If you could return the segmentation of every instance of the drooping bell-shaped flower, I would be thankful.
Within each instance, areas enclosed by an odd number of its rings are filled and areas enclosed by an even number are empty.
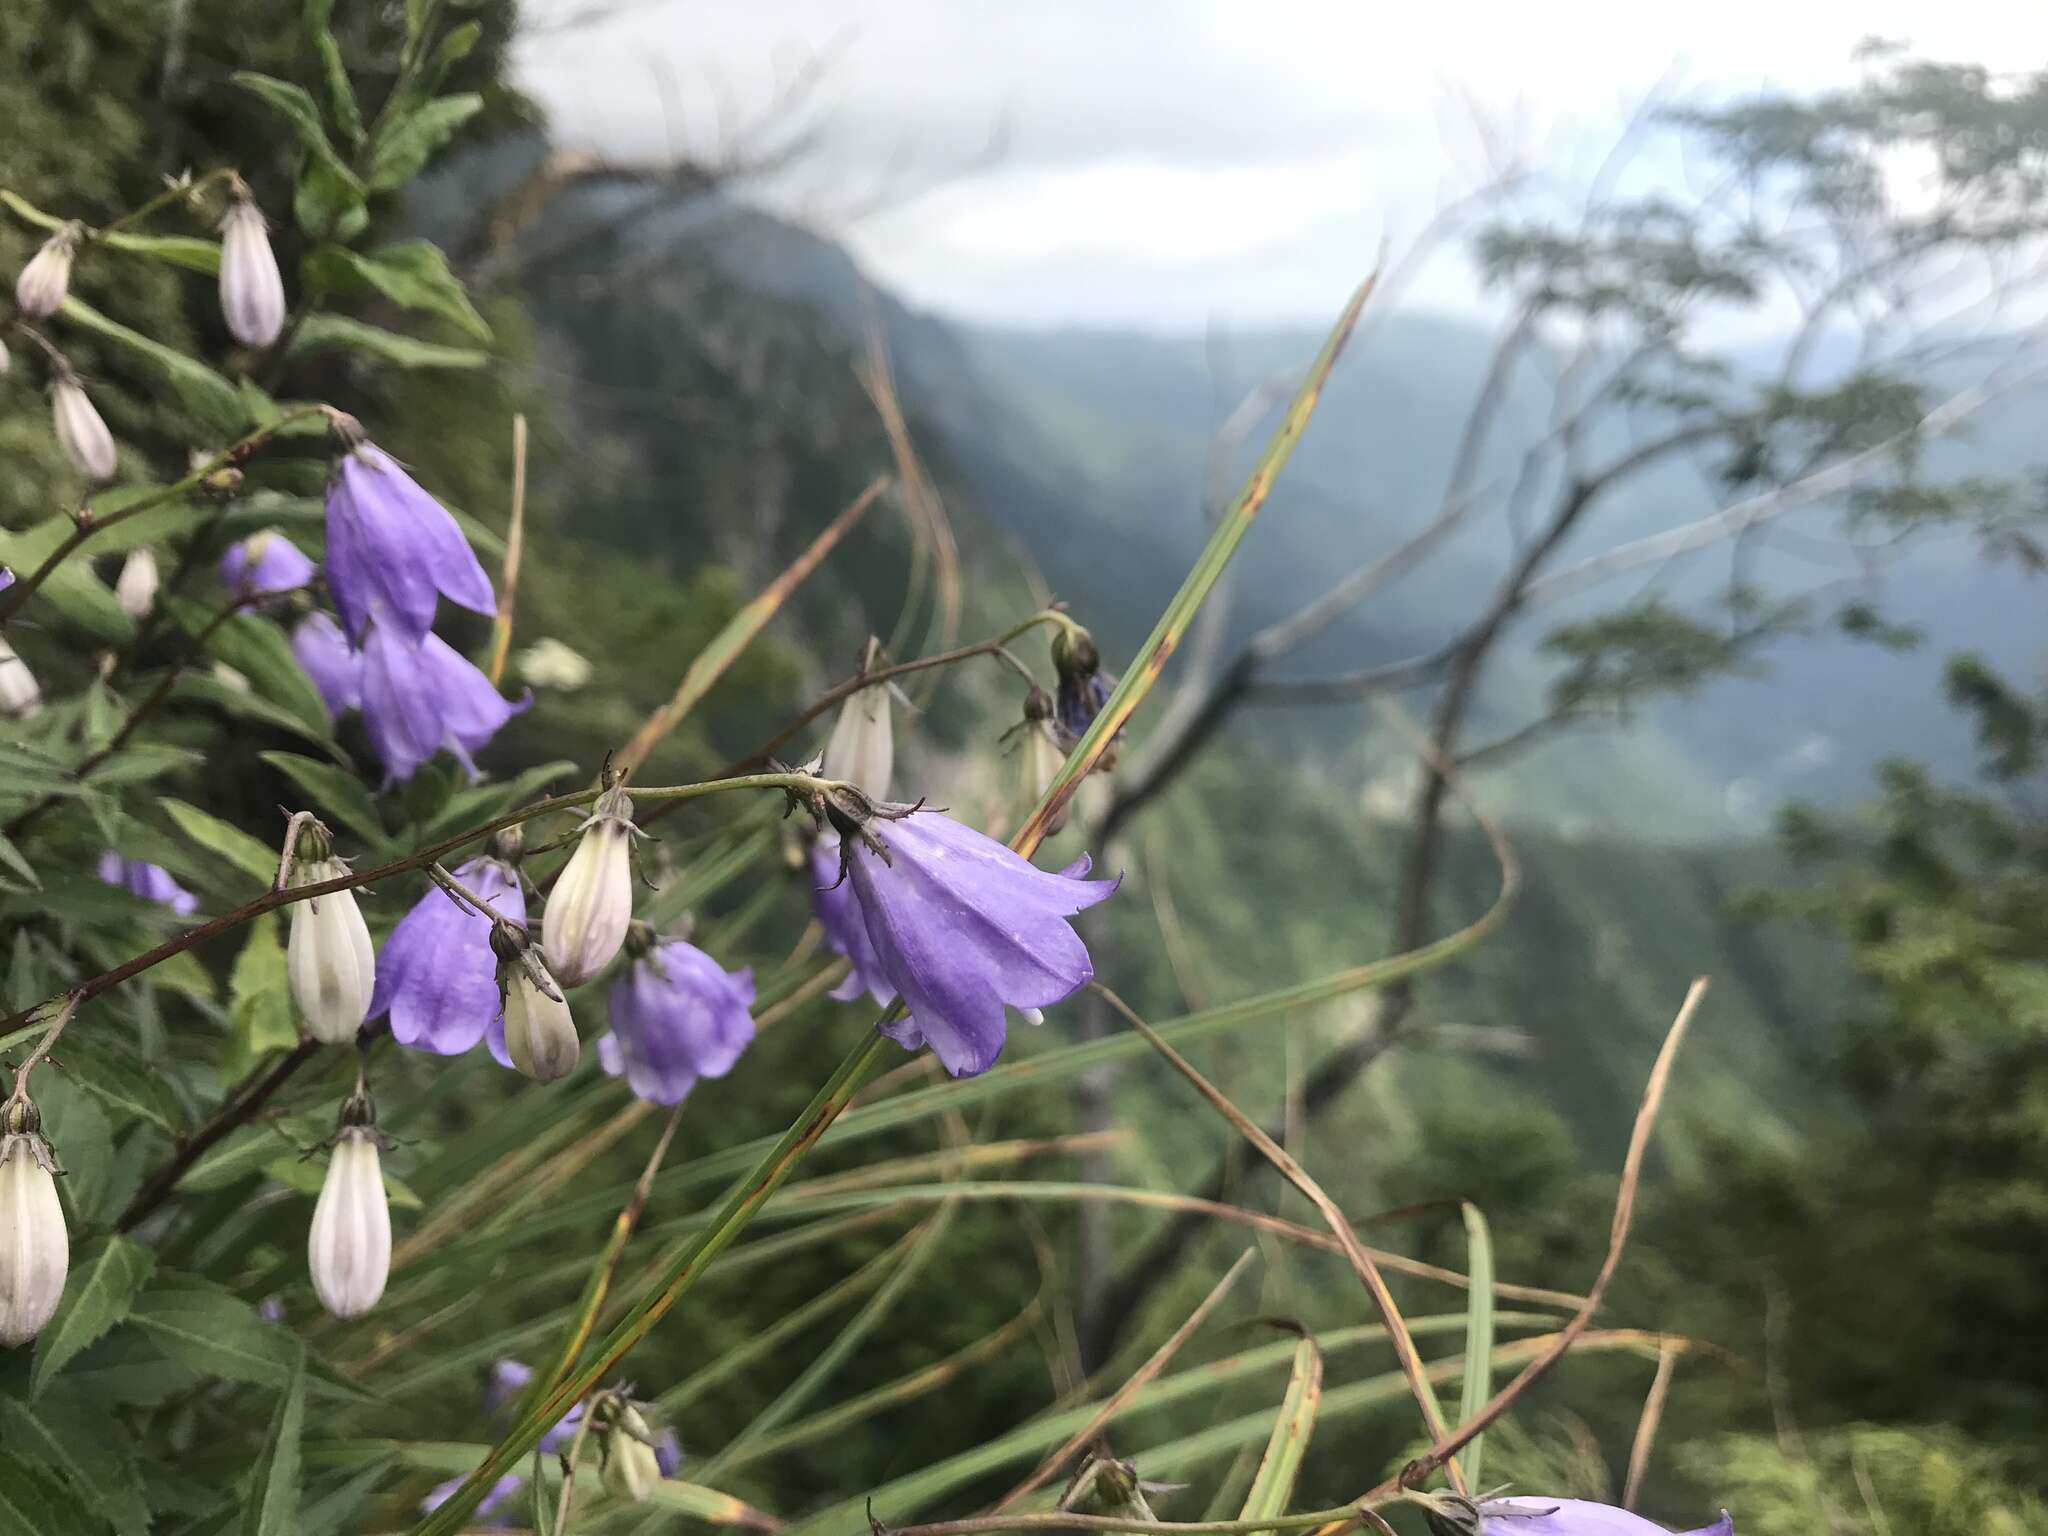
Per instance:
[[[337,717],[362,705],[363,655],[352,647],[332,617],[319,610],[308,614],[293,630],[291,641],[294,658],[315,686],[331,716]]]
[[[139,898],[167,906],[181,916],[196,912],[198,905],[198,896],[178,885],[169,872],[154,863],[127,859],[110,851],[102,854],[97,866],[98,877],[105,883],[123,887]]]
[[[615,1496],[636,1504],[648,1502],[657,1484],[680,1467],[680,1447],[671,1431],[653,1432],[643,1415],[630,1403],[616,1402],[607,1410],[600,1442],[603,1485]]]
[[[76,251],[84,233],[84,226],[77,221],[69,221],[49,236],[18,276],[15,293],[16,305],[23,315],[30,318],[45,318],[55,313],[63,304]]]
[[[54,1180],[58,1165],[42,1133],[40,1111],[23,1095],[0,1103],[0,1346],[15,1347],[35,1337],[52,1317],[62,1296],[68,1269],[68,1235]]]
[[[609,995],[610,1032],[598,1042],[598,1059],[608,1075],[625,1077],[635,1096],[667,1106],[682,1101],[699,1077],[718,1078],[730,1070],[755,1036],[750,1011],[756,990],[750,968],[728,973],[709,954],[678,938],[657,943],[643,924],[626,943],[633,963],[612,985]]]
[[[219,567],[221,581],[230,591],[242,596],[258,596],[296,590],[313,581],[317,568],[311,560],[277,529],[261,529],[232,545],[223,553]]]
[[[632,912],[631,840],[634,835],[631,800],[615,786],[599,796],[574,851],[548,895],[542,922],[542,946],[550,971],[563,986],[577,986],[598,973],[616,955],[625,938]]]
[[[382,1295],[388,1278],[392,1247],[388,1203],[381,1170],[380,1136],[375,1127],[375,1110],[367,1095],[358,1090],[344,1103],[325,1181],[317,1201],[309,1235],[309,1265],[314,1288],[323,1307],[337,1318],[354,1318],[368,1312]]]
[[[441,749],[449,750],[472,778],[477,774],[472,755],[486,745],[508,718],[529,706],[530,696],[515,702],[504,699],[481,671],[432,633],[419,642],[408,641],[400,630],[378,623],[371,626],[362,650],[361,707],[371,743],[385,767],[387,783],[407,780]]]
[[[485,616],[496,612],[492,586],[452,516],[384,452],[363,441],[344,454],[329,483],[326,502],[327,578],[345,631],[360,643],[374,620],[389,633],[416,644],[427,639],[440,595]]]
[[[281,274],[269,240],[263,215],[246,195],[235,198],[221,221],[222,242],[219,287],[223,315],[231,335],[247,347],[269,346],[281,332],[287,308]]]
[[[370,935],[352,890],[340,890],[296,902],[290,908],[287,970],[290,989],[312,1037],[326,1044],[345,1044],[354,1040],[366,1018],[375,988],[375,959]],[[301,857],[294,862],[293,885],[320,884],[347,874],[346,864],[332,856],[330,838],[316,825],[301,835]]]
[[[893,732],[888,684],[881,684],[859,690],[845,700],[824,751],[820,772],[823,777],[854,783],[873,800],[887,799],[893,767]]]
[[[4,639],[0,637],[0,717],[22,720],[31,718],[40,712],[42,700],[39,684],[32,671]]]
[[[1435,1536],[1671,1536],[1666,1527],[1617,1507],[1583,1500],[1526,1496],[1475,1501],[1458,1494],[1442,1491],[1429,1495],[1424,1511]],[[1733,1518],[1724,1510],[1717,1522],[1690,1532],[1686,1536],[1734,1536]]]
[[[897,989],[883,972],[850,883],[844,876],[838,834],[828,829],[820,832],[807,855],[813,911],[821,926],[827,946],[850,961],[850,972],[829,994],[838,1001],[852,1001],[865,993],[879,1006],[894,1001]]]
[[[494,1028],[494,1056],[501,1044],[503,1061],[539,1083],[553,1082],[571,1073],[579,1062],[580,1046],[574,1022],[558,983],[549,971],[539,946],[528,943],[522,946],[501,928],[492,928],[491,945],[497,955],[501,1014]]]
[[[139,621],[147,617],[153,609],[160,582],[158,562],[152,550],[145,546],[138,546],[128,554],[118,575],[114,588],[117,605],[128,618]]]
[[[444,1055],[460,1054],[473,1048],[490,1031],[500,1009],[496,959],[491,944],[492,918],[467,908],[437,885],[432,885],[387,937],[379,961],[369,1017],[389,1014],[392,1035],[400,1044]],[[455,868],[454,878],[510,923],[524,924],[526,900],[516,872],[505,860],[487,855]]]
[[[60,447],[75,470],[96,482],[111,479],[116,471],[116,450],[110,431],[78,380],[68,369],[61,369],[50,388],[54,430]]]
[[[866,820],[837,798],[830,803],[851,884],[880,969],[900,995],[909,1013],[882,1028],[908,1050],[928,1045],[954,1077],[980,1073],[994,1062],[1006,1037],[1005,1007],[1034,1018],[1037,1010],[1065,999],[1093,978],[1092,962],[1068,920],[1114,893],[1118,881],[1086,881],[1087,859],[1058,874],[1040,871],[1007,847],[935,811],[885,806]]]

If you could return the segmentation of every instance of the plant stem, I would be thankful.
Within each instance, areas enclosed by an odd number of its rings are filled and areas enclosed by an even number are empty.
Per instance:
[[[1155,1536],[1251,1536],[1262,1531],[1303,1529],[1341,1520],[1355,1519],[1360,1511],[1374,1506],[1363,1502],[1322,1511],[1261,1517],[1252,1519],[1179,1523],[1058,1511],[1040,1514],[1007,1514],[884,1528],[887,1536],[968,1536],[1016,1530],[1071,1530],[1151,1533]],[[1405,1495],[1376,1500],[1381,1505],[1404,1501]]]
[[[561,1456],[562,1482],[553,1523],[553,1536],[564,1536],[571,1511],[576,1478],[576,1465],[595,1414],[587,1409],[579,1420],[570,1443]]]
[[[74,991],[66,996],[56,1016],[48,1029],[15,1071],[10,1101],[25,1098],[28,1080],[33,1070],[45,1060],[56,1042],[75,1015],[83,997],[82,992]]]

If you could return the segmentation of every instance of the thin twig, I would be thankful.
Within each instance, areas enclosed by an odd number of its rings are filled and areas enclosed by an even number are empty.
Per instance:
[[[1342,1519],[1354,1519],[1369,1506],[1362,1503],[1324,1511],[1241,1520],[1179,1523],[1058,1511],[1041,1514],[1011,1514],[884,1528],[885,1536],[970,1536],[1015,1530],[1071,1530],[1154,1533],[1158,1536],[1252,1536],[1261,1531],[1303,1529]],[[1407,1494],[1393,1494],[1376,1498],[1375,1503],[1386,1505],[1407,1501]]]
[[[1652,1451],[1678,1354],[1676,1349],[1668,1345],[1661,1350],[1655,1374],[1645,1399],[1632,1445],[1622,1500],[1623,1509],[1633,1510]]]
[[[561,1456],[562,1482],[554,1517],[553,1528],[554,1536],[564,1536],[571,1510],[576,1479],[576,1463],[588,1434],[595,1415],[587,1404],[573,1434],[570,1443]]]
[[[49,1057],[51,1050],[75,1015],[83,998],[82,992],[74,991],[66,996],[50,1026],[15,1070],[14,1080],[10,1101],[25,1098],[29,1078],[34,1069]]]

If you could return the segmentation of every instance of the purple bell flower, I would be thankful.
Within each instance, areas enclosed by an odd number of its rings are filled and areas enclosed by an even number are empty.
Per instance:
[[[516,1359],[504,1358],[494,1363],[487,1378],[483,1396],[486,1413],[496,1416],[509,1407],[530,1384],[534,1373],[531,1367]],[[579,1402],[570,1408],[561,1420],[543,1435],[538,1448],[545,1452],[553,1452],[566,1447],[582,1417],[583,1405]]]
[[[1033,1017],[1038,1009],[1064,1000],[1093,977],[1091,957],[1067,920],[1112,895],[1120,881],[1085,881],[1086,858],[1057,875],[1037,869],[1011,849],[937,812],[890,808],[852,836],[846,871],[881,971],[907,1004],[908,1016],[882,1025],[885,1034],[910,1050],[929,1044],[950,1074],[976,1075],[992,1065],[1005,1042],[1005,1006]]]
[[[16,579],[15,575],[10,568],[0,565],[0,590],[4,590],[13,585]]]
[[[851,1001],[866,993],[876,1004],[885,1006],[896,999],[896,989],[883,972],[849,881],[842,879],[838,835],[827,831],[813,843],[809,857],[813,908],[829,948],[851,961],[851,971],[829,994],[837,1001]]]
[[[514,1472],[500,1476],[479,1502],[472,1517],[475,1523],[491,1527],[509,1527],[513,1525],[515,1510],[511,1503],[526,1487],[526,1478]],[[445,1503],[466,1480],[458,1476],[438,1484],[421,1500],[420,1509],[422,1513],[431,1513]]]
[[[224,585],[240,596],[259,596],[303,588],[313,580],[317,569],[311,560],[276,529],[264,529],[229,547],[220,560],[219,572]]]
[[[530,705],[530,694],[516,702],[505,700],[481,671],[432,633],[417,642],[409,641],[400,629],[373,624],[363,647],[361,706],[371,743],[385,767],[387,784],[407,780],[441,749],[449,750],[472,778],[478,776],[471,754],[481,749],[507,720]]]
[[[656,1431],[654,1448],[658,1467],[663,1478],[674,1478],[681,1467],[683,1456],[679,1439],[673,1429],[665,1427]]]
[[[496,959],[490,945],[491,921],[459,905],[437,886],[431,888],[391,932],[380,954],[368,1016],[373,1019],[389,1011],[393,1037],[402,1044],[444,1055],[460,1054],[473,1048],[492,1026],[500,1010]],[[525,897],[514,869],[497,859],[482,856],[454,870],[455,878],[510,922],[525,922]]]
[[[699,1077],[721,1077],[731,1069],[755,1035],[749,1011],[756,991],[750,968],[728,973],[707,953],[680,939],[654,944],[643,938],[646,947],[612,986],[609,995],[610,1032],[597,1043],[600,1062],[607,1074],[625,1077],[635,1095],[650,1102],[673,1106],[686,1096]]]
[[[363,656],[350,645],[338,624],[327,613],[315,611],[302,620],[292,632],[291,645],[298,664],[314,684],[330,714],[337,717],[362,705]]]
[[[1443,1536],[1671,1536],[1665,1527],[1618,1507],[1583,1500],[1537,1497],[1493,1498],[1476,1504],[1457,1495],[1438,1493],[1428,1513],[1431,1527]],[[1734,1536],[1733,1518],[1724,1510],[1718,1521],[1685,1536]]]
[[[102,853],[97,866],[97,875],[103,882],[124,888],[137,897],[164,905],[182,917],[197,911],[198,897],[180,886],[166,870],[155,864],[137,860],[127,860],[112,851]]]
[[[395,462],[374,445],[363,442],[344,455],[330,481],[326,501],[328,581],[346,633],[360,642],[374,618],[388,631],[416,644],[428,639],[439,596],[487,616],[496,612],[491,584],[451,515]]]

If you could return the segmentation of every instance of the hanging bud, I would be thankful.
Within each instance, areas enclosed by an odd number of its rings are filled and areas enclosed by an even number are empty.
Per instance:
[[[375,1113],[373,1102],[360,1089],[344,1103],[325,1181],[317,1201],[309,1234],[309,1266],[314,1287],[324,1309],[340,1319],[359,1317],[375,1305],[385,1288],[391,1261],[391,1230],[380,1156],[381,1138],[374,1125]]]
[[[231,334],[245,346],[260,347],[273,343],[282,330],[287,307],[280,271],[268,238],[265,219],[243,188],[221,221],[220,295],[223,314]]]
[[[823,753],[822,776],[854,783],[875,799],[887,799],[893,767],[893,735],[888,685],[882,684],[861,689],[846,698]],[[870,638],[862,663],[863,674],[874,669],[880,659],[880,642]]]
[[[135,548],[127,556],[115,584],[115,596],[121,611],[131,619],[138,621],[145,619],[153,609],[160,582],[158,562],[152,550],[145,546]]]
[[[313,1038],[327,1044],[345,1044],[354,1040],[365,1018],[374,989],[374,953],[368,930],[352,891],[342,889],[298,902],[292,905],[286,967],[291,990]],[[332,856],[331,836],[316,822],[300,834],[291,883],[298,886],[318,884],[347,874],[346,864]]]
[[[562,984],[575,987],[596,974],[617,954],[623,942],[632,913],[631,839],[634,834],[631,801],[620,788],[609,788],[599,797],[575,850],[548,896],[542,923],[542,946],[549,967]]]
[[[103,481],[113,478],[116,466],[116,449],[108,428],[82,387],[68,368],[61,368],[50,389],[55,435],[65,455],[78,472],[94,480]]]
[[[53,1177],[58,1169],[49,1144],[40,1133],[41,1117],[34,1103],[20,1094],[0,1105],[0,1346],[15,1347],[33,1338],[49,1321],[62,1297],[68,1268],[68,1236]]]
[[[1020,738],[1018,748],[1023,800],[1026,813],[1042,800],[1074,744],[1055,723],[1053,701],[1041,688],[1033,686],[1026,700],[1022,725],[1013,728]],[[1045,836],[1054,836],[1065,827],[1072,798],[1062,803],[1045,824]]]
[[[522,944],[507,927],[494,925],[491,942],[499,961],[498,976],[505,1056],[518,1071],[540,1083],[551,1082],[570,1074],[578,1063],[580,1047],[573,1019],[538,945]]]
[[[62,305],[66,296],[71,268],[77,247],[84,233],[84,225],[71,220],[49,237],[19,275],[16,288],[16,304],[22,314],[31,318],[44,318],[56,312]]]
[[[38,682],[29,668],[5,640],[0,638],[0,717],[22,720],[33,718],[41,709],[41,696]]]
[[[664,1475],[655,1435],[640,1412],[629,1403],[615,1402],[610,1408],[600,1444],[603,1486],[615,1496],[636,1504],[646,1503]]]
[[[1101,655],[1089,631],[1075,624],[1057,630],[1051,643],[1051,653],[1057,677],[1057,687],[1054,720],[1061,730],[1076,740],[1085,735],[1113,691],[1116,681],[1101,670]],[[1106,751],[1097,763],[1103,772],[1112,766],[1111,752]]]

